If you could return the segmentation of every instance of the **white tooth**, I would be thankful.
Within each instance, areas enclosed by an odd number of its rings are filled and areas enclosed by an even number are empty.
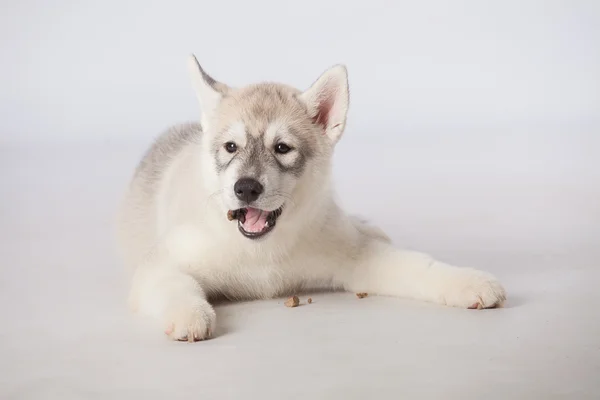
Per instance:
[[[268,220],[265,224],[265,228],[269,227],[270,223],[269,225],[269,221]]]

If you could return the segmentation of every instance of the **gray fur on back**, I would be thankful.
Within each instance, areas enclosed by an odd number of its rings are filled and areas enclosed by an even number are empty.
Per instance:
[[[163,176],[174,159],[188,146],[201,141],[202,131],[200,124],[196,123],[184,123],[172,127],[157,137],[154,142],[144,154],[136,169],[128,191],[120,210],[117,230],[117,234],[121,239],[123,256],[129,265],[137,265],[150,249],[156,238],[156,216],[154,210],[156,198]]]
[[[170,163],[180,152],[184,148],[189,144],[196,143],[201,139],[202,131],[201,127],[199,123],[185,123],[174,126],[156,138],[154,142],[149,148],[142,158],[136,169],[133,182],[138,181],[151,191],[160,179]]]

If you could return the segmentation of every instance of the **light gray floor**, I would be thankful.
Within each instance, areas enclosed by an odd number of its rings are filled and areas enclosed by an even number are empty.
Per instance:
[[[415,173],[408,168],[414,145],[398,158],[371,156],[371,167],[355,167],[351,154],[339,154],[340,169],[353,169],[351,174],[338,172],[340,196],[352,208],[384,225],[396,242],[406,243],[454,263],[480,267],[495,273],[506,286],[510,298],[505,309],[479,311],[452,309],[394,298],[374,297],[358,300],[351,294],[312,294],[315,303],[294,309],[284,308],[282,299],[219,306],[217,338],[203,343],[171,343],[150,322],[131,317],[123,304],[127,286],[114,255],[109,220],[118,197],[144,145],[125,147],[107,144],[90,147],[4,148],[0,156],[2,199],[0,211],[0,399],[177,399],[182,398],[223,399],[416,399],[420,398],[519,399],[591,399],[600,397],[600,272],[595,244],[597,192],[588,193],[588,186],[565,179],[562,186],[555,182],[541,189],[515,179],[498,180],[488,188],[477,187],[478,198],[468,195],[474,186],[465,181],[454,187],[443,173],[424,175],[424,184],[409,180]],[[392,185],[366,179],[384,164]],[[350,196],[355,180],[365,183],[361,199]],[[384,218],[384,210],[396,205],[398,215]],[[535,242],[532,225],[540,229]]]

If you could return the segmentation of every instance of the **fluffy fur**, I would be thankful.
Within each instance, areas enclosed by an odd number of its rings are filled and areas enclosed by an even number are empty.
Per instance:
[[[468,308],[487,308],[502,305],[506,292],[493,276],[477,270],[452,266],[436,260],[429,255],[395,248],[382,230],[344,213],[333,200],[331,180],[331,161],[334,148],[344,131],[349,98],[346,68],[337,65],[324,73],[309,89],[302,91],[281,84],[265,83],[233,89],[208,77],[192,55],[190,69],[201,109],[200,123],[176,126],[159,137],[143,158],[136,170],[119,216],[119,241],[125,262],[132,269],[131,308],[159,319],[170,338],[178,340],[200,340],[209,338],[215,328],[216,316],[209,300],[222,296],[231,299],[265,299],[311,289],[336,289],[417,299],[449,306]],[[226,212],[248,206],[267,211],[284,208],[274,228],[262,238],[254,240],[243,236],[237,222],[228,220]],[[234,194],[235,182],[244,177],[255,179],[265,190],[249,205]],[[292,150],[284,154],[274,150],[282,142]],[[237,151],[230,153],[226,148],[233,142]]]

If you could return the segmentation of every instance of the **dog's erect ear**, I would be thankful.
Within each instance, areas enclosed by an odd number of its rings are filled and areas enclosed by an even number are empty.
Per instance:
[[[229,90],[228,86],[216,81],[205,72],[197,61],[196,57],[193,54],[189,56],[188,65],[192,80],[193,85],[201,108],[201,122],[202,128],[206,131],[208,128],[208,123],[213,113],[223,97]]]
[[[345,66],[341,65],[337,65],[324,72],[310,88],[301,94],[300,98],[304,101],[308,108],[309,113],[315,122],[323,128],[325,133],[334,144],[340,139],[345,127],[349,101],[349,95],[347,71]]]

